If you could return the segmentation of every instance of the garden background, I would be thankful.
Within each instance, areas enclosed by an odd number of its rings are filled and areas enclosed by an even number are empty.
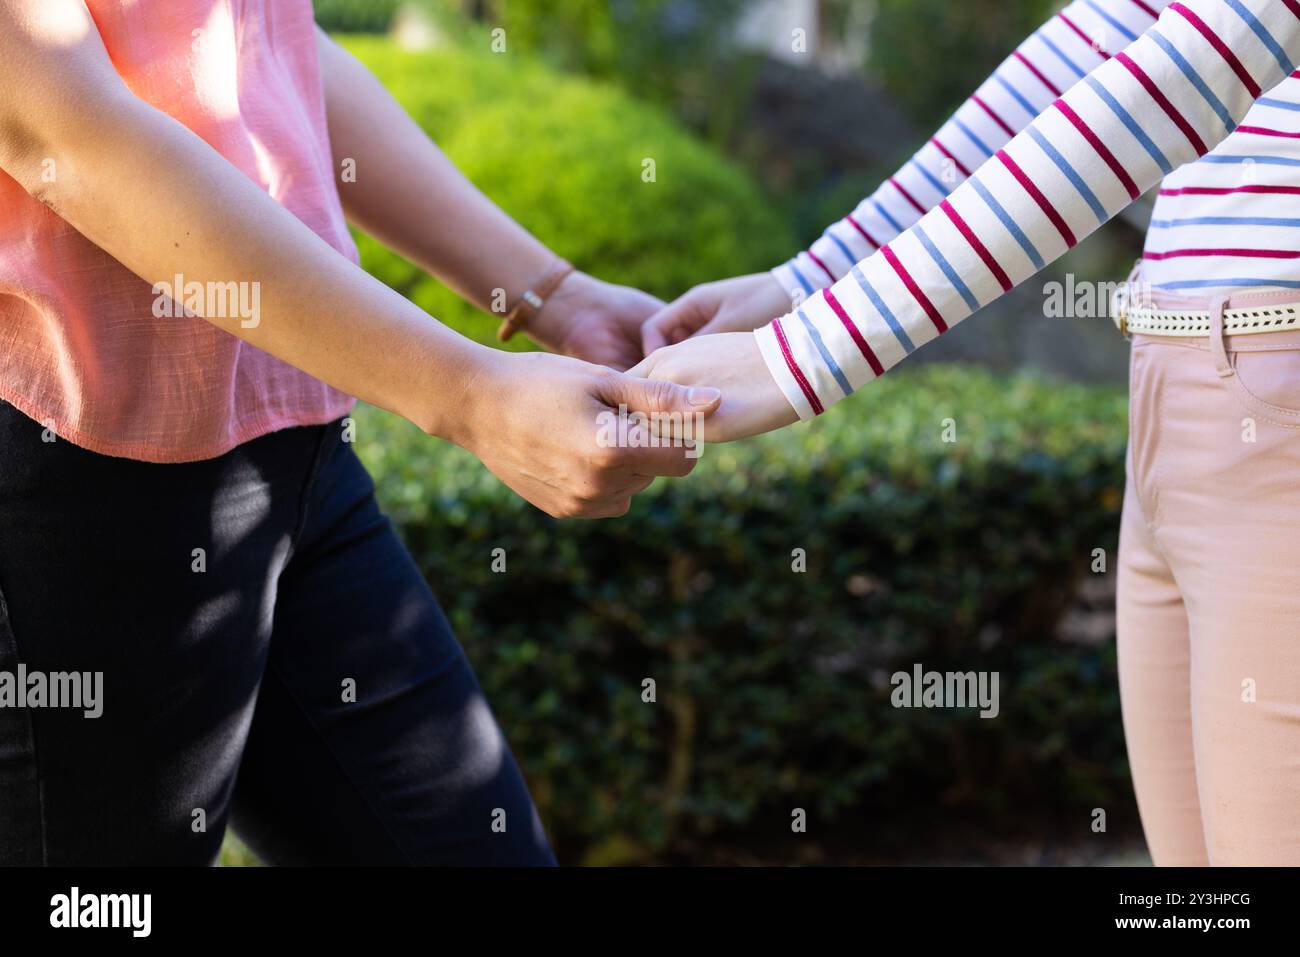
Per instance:
[[[1145,859],[1123,748],[1113,648],[1113,572],[1126,436],[1126,346],[1107,320],[1043,318],[1045,282],[1122,279],[1141,247],[1140,221],[1114,222],[1053,267],[820,421],[735,446],[709,447],[689,480],[658,483],[618,522],[558,524],[516,498],[470,457],[373,408],[358,412],[357,450],[375,475],[381,499],[445,605],[532,788],[558,855],[564,863],[1128,863]],[[595,275],[672,298],[698,282],[770,268],[809,242],[896,169],[1011,50],[1054,10],[1049,0],[476,0],[316,0],[317,19],[365,62],[482,190],[559,252]],[[988,721],[972,710],[903,710],[890,705],[890,675],[920,662],[926,670],[999,672],[1001,714]],[[462,333],[490,343],[496,326],[419,270],[362,236],[364,266]],[[222,858],[229,864],[255,863],[232,837]],[[491,571],[495,548],[507,553],[507,574]],[[795,808],[807,813],[807,832],[791,831]],[[655,679],[656,702],[643,702],[644,679]],[[795,29],[804,29],[807,54],[794,52]],[[644,159],[655,160],[654,182],[642,179]]]

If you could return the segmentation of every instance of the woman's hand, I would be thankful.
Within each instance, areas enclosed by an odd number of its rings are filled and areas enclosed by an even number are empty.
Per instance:
[[[642,360],[641,329],[647,318],[665,307],[662,301],[637,289],[605,283],[581,272],[574,272],[565,279],[524,331],[540,344],[555,352],[622,371]]]
[[[553,517],[613,518],[627,513],[632,497],[650,485],[656,476],[687,476],[698,459],[690,448],[647,441],[646,426],[628,418],[622,431],[612,425],[621,412],[674,414],[676,419],[710,416],[719,406],[719,392],[711,387],[692,388],[630,376],[565,357],[536,353],[511,354],[495,352],[466,383],[458,401],[465,429],[447,436],[473,453],[512,490]]]
[[[753,334],[748,332],[696,336],[685,341],[656,351],[631,370],[629,374],[677,383],[685,386],[708,385],[722,390],[722,401],[716,412],[704,421],[704,442],[726,442],[774,430],[796,422],[797,415],[768,370]]]
[[[555,254],[486,197],[458,170],[363,64],[318,29],[317,37],[335,171],[343,168],[347,160],[368,171],[367,175],[337,184],[349,221],[444,282],[487,313],[500,306],[500,292],[512,303],[555,261]],[[604,283],[577,272],[567,277],[524,331],[544,346],[575,357],[622,370],[642,359],[640,328],[645,319],[665,305],[660,300],[636,290]]]
[[[692,336],[728,332],[750,332],[790,311],[791,301],[778,282],[768,273],[759,273],[698,285],[649,318],[641,329],[642,346],[646,356],[665,346],[678,343]]]

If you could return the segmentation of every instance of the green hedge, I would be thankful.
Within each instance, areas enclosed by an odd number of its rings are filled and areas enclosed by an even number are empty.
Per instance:
[[[890,375],[818,422],[738,445],[709,447],[691,478],[658,483],[618,522],[557,524],[512,495],[471,458],[374,409],[360,413],[358,450],[376,477],[380,496],[449,612],[524,767],[563,860],[575,861],[660,859],[684,843],[725,830],[759,841],[790,834],[790,808],[804,807],[820,835],[867,815],[930,807],[941,818],[965,812],[985,821],[1018,819],[1032,808],[1072,813],[1085,834],[1088,810],[1128,794],[1112,648],[1062,642],[1057,627],[1098,547],[1113,559],[1123,474],[1126,408],[1122,394],[946,366]],[[1001,674],[1001,716],[983,721],[972,712],[897,710],[889,705],[889,674],[918,662],[934,670],[995,670]],[[657,680],[657,704],[640,700],[644,678]],[[490,570],[495,548],[505,548],[507,572]],[[795,548],[806,549],[807,572],[791,571]],[[955,420],[956,442],[941,440],[947,417]]]
[[[368,33],[385,33],[391,26],[399,6],[399,0],[312,0],[316,21],[325,30],[333,32]]]
[[[671,119],[610,86],[561,76],[536,62],[516,55],[452,46],[421,53],[402,51],[382,37],[342,38],[480,188],[547,243],[581,267],[609,281],[631,284],[669,299],[700,281],[769,268],[797,248],[788,224],[766,201],[747,175],[683,132]],[[479,341],[492,342],[496,324],[414,267],[363,236],[359,241],[364,267],[438,318]],[[655,183],[642,182],[644,159],[655,160]]]

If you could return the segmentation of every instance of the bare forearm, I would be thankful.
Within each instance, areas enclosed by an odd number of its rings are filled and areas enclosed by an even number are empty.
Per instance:
[[[479,347],[448,330],[340,254],[186,127],[131,94],[116,71],[83,0],[0,0],[0,167],[79,232],[148,282],[165,282],[179,274],[202,287],[257,282],[256,309],[217,317],[202,303],[193,308],[203,319],[335,386],[390,409],[469,449],[511,488],[553,516],[620,516],[656,475],[684,475],[695,464],[681,450],[634,440],[621,446],[601,441],[603,417],[622,407],[643,413],[710,414],[718,405],[717,390],[685,389],[628,377],[575,359],[542,354],[510,355]],[[565,283],[572,328],[594,308]],[[624,310],[639,323],[651,303],[633,301]],[[51,158],[56,160],[57,180],[47,183],[43,175]],[[607,300],[633,292],[608,286]]]
[[[545,270],[555,255],[481,193],[425,134],[381,84],[360,62],[319,31],[318,40],[336,177],[349,221],[447,283],[465,298],[488,311],[494,304],[494,290],[503,290],[505,302],[513,303]],[[356,174],[343,176],[344,166]]]
[[[457,384],[472,374],[484,350],[451,332],[345,258],[189,130],[143,102],[128,97],[101,104],[75,132],[44,142],[35,134],[23,149],[4,151],[4,169],[84,235],[148,282],[168,282],[179,273],[188,282],[257,284],[258,315],[203,316],[219,327],[340,389],[395,412],[436,433],[457,439],[456,420],[445,413],[462,403]],[[60,173],[55,183],[40,182],[41,156],[58,156]]]

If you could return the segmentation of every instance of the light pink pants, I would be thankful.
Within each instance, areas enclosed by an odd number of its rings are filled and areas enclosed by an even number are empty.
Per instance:
[[[1128,480],[1121,528],[1118,589],[1118,649],[1123,721],[1142,821],[1152,857],[1157,865],[1300,865],[1300,331],[1223,337],[1220,318],[1208,338],[1184,340],[1135,334],[1132,345]],[[1242,295],[1231,298],[1230,309],[1300,300],[1300,292],[1278,296]],[[1209,301],[1163,298],[1158,305],[1211,307]]]

